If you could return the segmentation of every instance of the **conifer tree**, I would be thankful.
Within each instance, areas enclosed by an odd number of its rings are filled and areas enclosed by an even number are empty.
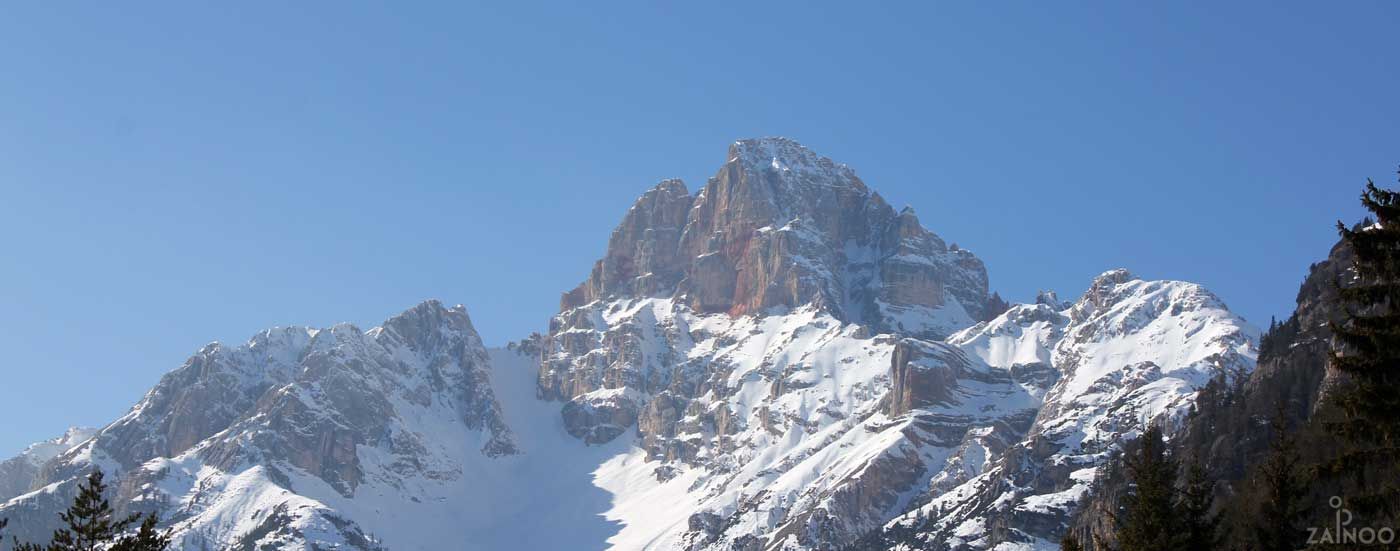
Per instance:
[[[164,551],[170,546],[170,532],[161,532],[157,530],[158,517],[153,514],[149,514],[144,517],[136,534],[122,539],[112,546],[110,551]]]
[[[1179,504],[1180,516],[1183,526],[1184,549],[1217,549],[1219,518],[1211,511],[1214,495],[1214,482],[1209,476],[1205,468],[1198,462],[1193,462],[1187,469]]]
[[[118,519],[105,496],[106,487],[102,470],[94,470],[80,486],[77,498],[67,511],[60,513],[60,517],[67,526],[54,532],[52,541],[48,547],[48,551],[97,551],[116,541],[127,528],[138,520],[139,516],[133,515],[129,517]]]
[[[1338,222],[1339,234],[1355,255],[1353,279],[1338,286],[1344,306],[1343,321],[1332,325],[1337,352],[1332,361],[1333,367],[1349,376],[1352,385],[1336,398],[1344,417],[1329,427],[1348,444],[1329,467],[1332,472],[1351,474],[1357,487],[1347,501],[1362,515],[1381,513],[1394,517],[1400,510],[1400,458],[1400,192],[1379,189],[1369,180],[1361,198],[1363,205],[1375,215],[1376,221],[1351,229]]]
[[[1299,460],[1293,435],[1288,432],[1281,404],[1270,425],[1272,436],[1269,454],[1258,470],[1260,493],[1258,512],[1251,527],[1255,548],[1264,551],[1294,551],[1302,546],[1302,531],[1296,527],[1305,490],[1299,474]]]
[[[14,538],[13,541],[12,551],[48,551],[48,548],[36,544],[24,542],[20,542],[18,538]]]
[[[1155,425],[1148,428],[1138,441],[1138,450],[1128,458],[1126,465],[1132,488],[1127,500],[1125,516],[1121,520],[1117,536],[1122,551],[1166,551],[1174,548],[1175,541],[1179,539],[1179,520],[1174,505],[1175,485],[1177,469],[1176,462],[1168,455],[1161,428]]]
[[[51,543],[46,546],[13,540],[12,551],[166,551],[170,544],[170,532],[157,531],[158,517],[154,515],[133,515],[120,519],[115,518],[115,512],[105,498],[106,487],[103,473],[99,470],[94,470],[79,487],[79,493],[73,504],[59,516],[66,526],[54,532]],[[129,527],[141,520],[139,528],[134,535],[123,535]],[[7,526],[7,520],[0,518],[0,532]]]

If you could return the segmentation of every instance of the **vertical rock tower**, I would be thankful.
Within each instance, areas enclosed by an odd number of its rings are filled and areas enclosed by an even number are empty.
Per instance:
[[[540,397],[569,402],[564,411],[570,432],[595,444],[611,440],[632,425],[652,397],[672,387],[679,362],[676,339],[651,337],[656,321],[631,323],[607,314],[641,299],[666,299],[667,305],[697,315],[762,316],[808,306],[847,323],[861,324],[873,332],[939,339],[994,315],[984,263],[968,251],[952,247],[922,226],[912,209],[894,210],[850,169],[787,138],[770,137],[735,141],[718,173],[693,197],[680,180],[665,180],[641,196],[611,235],[607,251],[581,285],[566,294],[543,342],[545,353],[539,381]]]

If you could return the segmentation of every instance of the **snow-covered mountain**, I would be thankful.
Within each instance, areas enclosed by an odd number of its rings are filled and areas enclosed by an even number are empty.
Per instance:
[[[351,326],[268,329],[239,347],[211,343],[161,380],[127,415],[92,434],[78,434],[0,466],[0,489],[14,488],[0,507],[21,537],[42,538],[83,474],[95,466],[114,474],[119,509],[161,512],[185,549],[772,549],[1045,547],[1052,541],[1107,453],[1150,422],[1178,420],[1214,369],[1249,371],[1258,335],[1210,293],[1190,283],[1140,280],[1119,269],[1102,275],[1072,304],[1044,292],[1034,303],[1008,307],[990,294],[983,262],[925,229],[911,210],[895,211],[849,169],[784,138],[764,138],[733,143],[719,172],[692,196],[681,181],[666,180],[640,197],[610,237],[607,251],[580,286],[565,294],[546,331],[495,351],[484,348],[464,309],[427,301],[366,332]]]
[[[506,425],[489,379],[490,361],[464,309],[429,300],[366,332],[345,324],[327,329],[281,328],[264,331],[240,347],[210,344],[160,381],[128,414],[46,464],[40,489],[10,500],[2,509],[28,537],[40,537],[53,523],[53,505],[70,499],[78,479],[95,466],[120,476],[117,500],[128,511],[158,510],[174,527],[183,548],[308,548],[311,543],[363,549],[375,548],[374,539],[353,521],[363,517],[390,518],[427,499],[442,503],[481,474],[470,466],[518,453],[513,433]],[[405,524],[376,522],[373,526],[393,532]]]
[[[18,455],[0,463],[0,502],[28,492],[33,489],[45,464],[56,457],[91,438],[97,429],[82,427],[70,427],[62,436],[30,445]]]
[[[889,524],[886,533],[870,536],[868,547],[905,549],[1055,549],[1068,518],[1098,474],[1097,468],[1127,439],[1135,438],[1149,423],[1161,423],[1170,432],[1179,427],[1199,390],[1216,372],[1239,378],[1254,369],[1259,332],[1228,311],[1217,297],[1196,284],[1176,281],[1143,281],[1120,269],[1097,276],[1084,296],[1062,312],[1047,304],[1018,305],[997,318],[954,335],[948,340],[1000,369],[1045,375],[1032,377],[1039,382],[1052,382],[1030,430],[978,475],[953,486],[936,487],[922,504]]]

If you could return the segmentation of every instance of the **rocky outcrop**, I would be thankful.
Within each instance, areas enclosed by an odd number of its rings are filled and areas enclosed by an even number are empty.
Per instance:
[[[615,392],[606,390],[579,396],[564,405],[561,412],[566,430],[569,434],[590,444],[601,444],[609,442],[628,431],[636,424],[642,405],[636,395],[625,390]],[[648,420],[654,422],[655,416],[649,416]]]
[[[39,474],[31,480],[30,489],[44,489],[3,504],[4,515],[13,520],[11,534],[23,539],[43,541],[55,526],[56,514],[76,492],[78,481],[95,467],[105,470],[115,484],[148,461],[180,455],[249,414],[263,394],[275,387],[290,382],[298,370],[299,361],[311,342],[314,331],[303,327],[279,327],[261,331],[241,346],[226,346],[215,342],[203,347],[178,368],[166,374],[135,406],[120,418],[41,465]],[[117,499],[118,508],[125,507],[125,499]]]
[[[959,378],[967,361],[958,349],[939,343],[928,343],[912,339],[903,339],[897,343],[893,351],[892,368],[892,385],[888,400],[887,414],[892,417],[904,415],[914,410],[951,402]]]
[[[664,417],[697,396],[670,386],[682,362],[673,353],[691,340],[682,327],[657,327],[655,311],[626,315],[637,299],[664,298],[697,314],[724,314],[734,319],[811,305],[843,322],[862,324],[875,331],[938,339],[989,315],[994,307],[988,297],[986,272],[980,260],[924,229],[912,209],[896,212],[849,169],[786,138],[764,138],[734,142],[723,167],[693,198],[681,182],[669,179],[640,197],[611,235],[608,250],[582,285],[564,295],[561,306],[541,344],[540,397],[563,401],[568,431],[592,443],[602,443],[628,431],[645,410]],[[652,408],[651,399],[666,391],[668,400]]]
[[[1353,252],[1345,243],[1339,242],[1331,249],[1327,258],[1310,266],[1308,274],[1298,291],[1295,312],[1279,326],[1267,345],[1273,349],[1265,362],[1262,353],[1260,367],[1247,383],[1248,392],[1257,397],[1251,413],[1262,418],[1272,415],[1275,404],[1286,403],[1298,420],[1315,416],[1328,393],[1334,391],[1347,380],[1344,375],[1331,367],[1332,339],[1331,325],[1342,321],[1343,312],[1339,289],[1354,281]]]
[[[783,137],[736,141],[730,148],[727,162],[693,198],[679,180],[666,180],[640,197],[613,232],[606,255],[597,264],[587,280],[561,300],[563,311],[609,297],[645,297],[664,294],[676,297],[699,313],[755,314],[776,306],[820,305],[841,319],[893,329],[907,320],[906,332],[948,333],[951,326],[916,325],[910,311],[930,313],[950,306],[949,299],[957,299],[956,311],[945,316],[964,314],[971,320],[985,319],[988,298],[985,268],[971,253],[948,245],[923,227],[911,208],[897,213],[878,195],[867,188],[852,170]]]
[[[292,383],[270,392],[246,418],[233,425],[225,435],[208,442],[199,454],[209,463],[229,472],[267,455],[321,479],[346,497],[351,497],[366,474],[356,449],[367,446],[385,450],[395,462],[422,464],[431,443],[424,440],[428,435],[416,434],[403,416],[412,415],[414,409],[433,410],[442,407],[468,429],[489,434],[479,451],[488,456],[515,453],[514,442],[490,387],[488,358],[463,307],[449,308],[430,300],[387,321],[368,333],[346,324],[317,333],[300,363],[303,369]]]
[[[1069,308],[1073,304],[1061,300],[1056,292],[1051,290],[1042,290],[1037,293],[1034,304],[1047,306],[1056,311],[1061,311]]]
[[[297,371],[300,360],[311,341],[314,331],[301,327],[281,327],[261,331],[242,346],[230,347],[217,343],[207,344],[177,369],[164,376],[127,415],[99,431],[91,446],[122,470],[131,469],[153,458],[176,456],[227,427],[253,409],[258,399],[269,389],[291,381]],[[71,477],[81,473],[64,470],[71,462],[60,462],[51,466],[56,470],[44,476],[50,480]]]
[[[682,180],[665,180],[639,198],[614,231],[609,240],[606,255],[596,263],[587,280],[575,289],[565,294],[561,301],[561,310],[580,306],[607,296],[620,295],[645,297],[674,290],[686,272],[688,258],[682,255],[679,244],[693,201]]]

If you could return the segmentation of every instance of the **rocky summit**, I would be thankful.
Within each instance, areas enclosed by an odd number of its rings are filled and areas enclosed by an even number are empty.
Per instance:
[[[0,465],[0,511],[20,538],[46,535],[83,474],[100,467],[115,480],[113,502],[121,512],[158,512],[182,549],[402,550],[479,549],[764,550],[1053,548],[1107,458],[1150,423],[1178,427],[1200,388],[1216,373],[1248,374],[1254,367],[1259,334],[1206,289],[1188,282],[1146,280],[1120,269],[1104,272],[1074,301],[1044,291],[1030,303],[1007,305],[990,293],[983,261],[925,228],[912,209],[895,210],[847,167],[783,137],[735,141],[715,176],[693,193],[679,180],[665,180],[641,195],[609,236],[605,253],[537,333],[497,350],[484,347],[464,307],[426,301],[366,331],[353,326],[272,328],[239,345],[209,344],[159,381],[126,415],[97,430],[76,429]]]

